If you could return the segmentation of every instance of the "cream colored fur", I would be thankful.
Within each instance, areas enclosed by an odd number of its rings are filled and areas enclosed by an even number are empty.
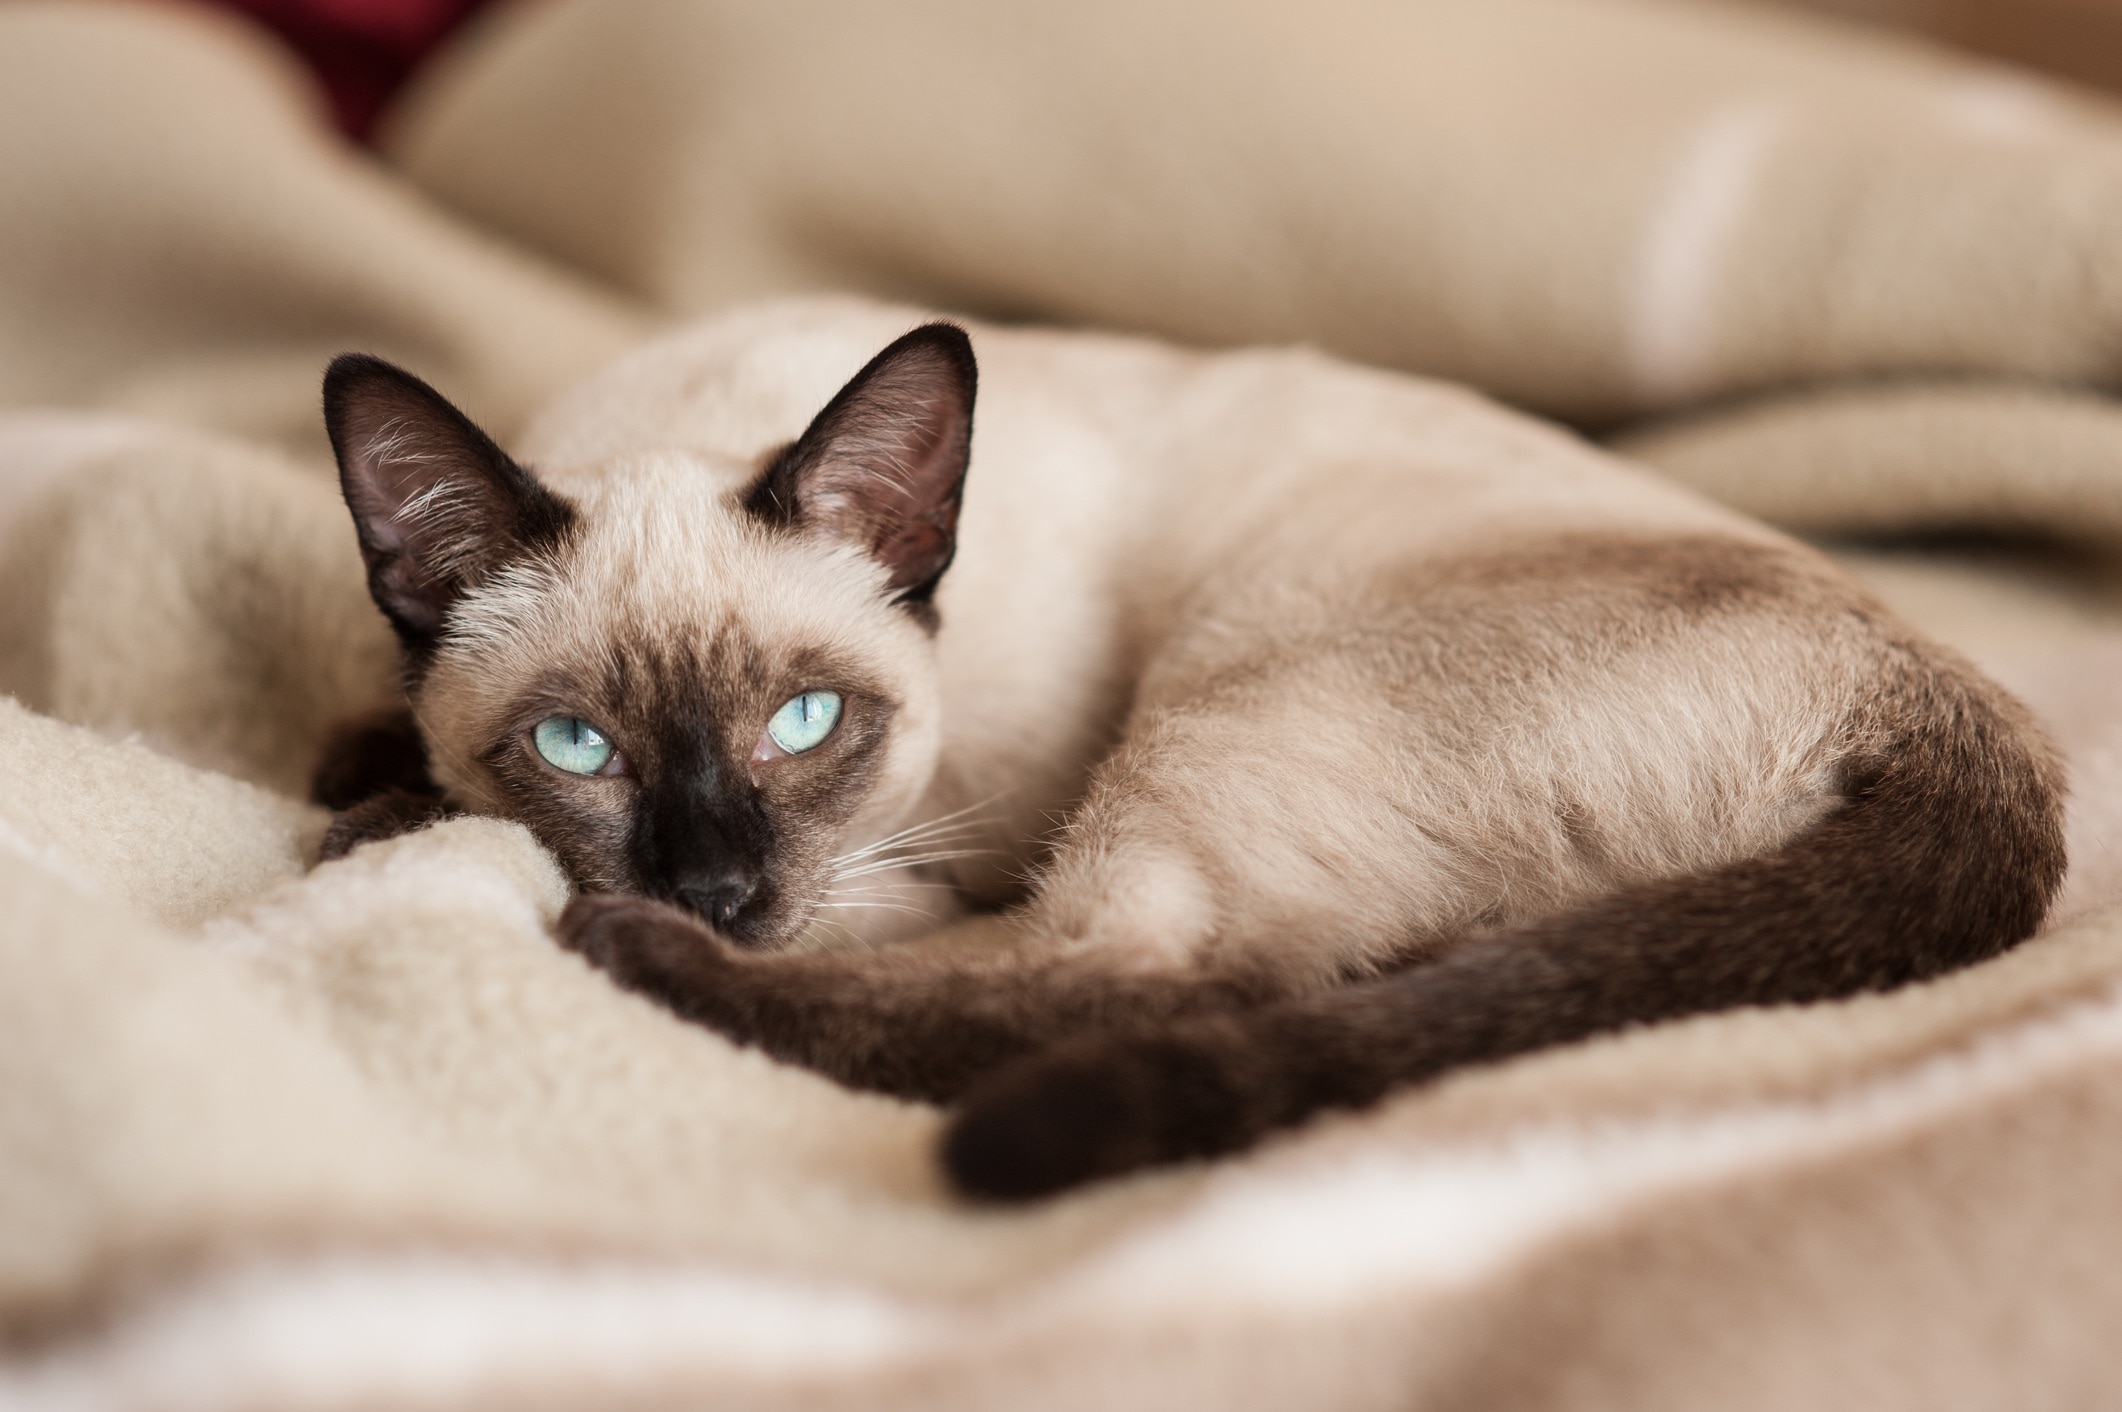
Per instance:
[[[873,660],[912,709],[889,779],[843,848],[951,817],[966,820],[983,855],[934,869],[984,899],[1044,863],[1052,819],[1066,822],[1021,923],[1028,940],[1107,954],[1119,964],[1262,966],[1306,987],[1485,920],[1520,921],[1643,877],[1682,874],[1769,850],[1828,807],[1841,725],[1870,684],[1870,645],[1834,612],[1763,601],[1727,631],[1637,643],[1576,620],[1566,599],[1529,600],[1535,626],[1515,632],[1458,599],[1422,597],[1429,579],[1553,545],[1687,537],[1774,547],[1776,537],[1457,389],[1368,373],[1301,351],[1192,356],[1119,339],[975,328],[983,379],[957,557],[940,591],[936,648],[881,603],[874,567],[761,537],[726,499],[880,347],[921,320],[910,310],[817,300],[749,308],[632,353],[539,418],[522,449],[547,482],[582,502],[585,547],[470,598],[464,641],[446,643],[418,699],[431,740],[485,742],[486,718],[561,661],[594,660],[607,633],[708,644],[723,633],[774,650],[823,644]],[[1505,583],[1485,592],[1509,601],[1536,591]]]

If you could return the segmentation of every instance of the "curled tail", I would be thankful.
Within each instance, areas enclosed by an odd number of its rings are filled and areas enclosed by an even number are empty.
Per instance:
[[[1012,1065],[975,1089],[943,1140],[942,1162],[962,1191],[991,1199],[1027,1199],[1145,1166],[1233,1151],[1327,1109],[1366,1106],[1400,1085],[1625,1027],[1737,1006],[1810,1002],[1902,985],[1989,958],[2029,936],[2041,921],[2064,873],[2060,771],[2022,707],[1940,652],[1904,646],[1852,728],[1853,752],[1843,761],[1843,806],[1772,853],[1707,873],[1640,884],[1559,916],[1466,939],[1439,957],[1383,978],[1239,1013],[1186,1021],[1154,1033],[1081,1041]]]

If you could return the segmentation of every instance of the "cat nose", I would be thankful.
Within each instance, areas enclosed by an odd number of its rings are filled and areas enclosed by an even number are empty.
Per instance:
[[[699,915],[718,931],[726,931],[742,910],[756,895],[759,889],[759,879],[728,872],[713,878],[688,882],[674,889],[676,900]]]

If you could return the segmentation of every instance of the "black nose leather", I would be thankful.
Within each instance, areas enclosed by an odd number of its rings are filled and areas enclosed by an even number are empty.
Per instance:
[[[726,931],[759,890],[757,878],[726,875],[720,878],[686,883],[675,889],[675,897],[680,903],[698,914],[717,930]]]

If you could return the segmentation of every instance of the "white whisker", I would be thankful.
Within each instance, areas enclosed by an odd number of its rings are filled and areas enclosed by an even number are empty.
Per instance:
[[[954,832],[948,834],[934,835],[907,841],[898,846],[897,851],[858,856],[852,855],[831,860],[831,866],[842,869],[850,867],[889,864],[897,858],[918,851],[977,842],[981,835],[975,831]]]
[[[849,910],[860,909],[878,909],[896,911],[918,916],[928,917],[933,915],[930,910],[892,902],[874,901],[840,902],[823,901],[816,904],[821,908]]]
[[[856,932],[841,919],[819,915],[814,912],[796,943],[788,948],[788,954],[802,955],[827,950],[841,943],[860,947],[865,950],[874,950],[874,943]],[[813,927],[828,929],[832,936],[822,937],[811,932]]]
[[[835,864],[852,863],[897,847],[909,847],[943,841],[941,836],[946,829],[952,832],[977,832],[983,820],[968,817],[998,801],[1003,795],[998,793],[931,820],[909,826],[893,834],[830,860]]]
[[[911,877],[902,881],[882,884],[891,891],[903,888],[922,888],[928,892],[957,892],[957,883],[934,883]],[[876,884],[870,888],[825,888],[825,896],[857,898],[876,892]]]
[[[904,857],[897,857],[869,862],[857,867],[843,870],[835,874],[834,882],[846,881],[887,872],[900,868],[920,866],[972,857],[999,855],[1000,849],[945,849]]]

